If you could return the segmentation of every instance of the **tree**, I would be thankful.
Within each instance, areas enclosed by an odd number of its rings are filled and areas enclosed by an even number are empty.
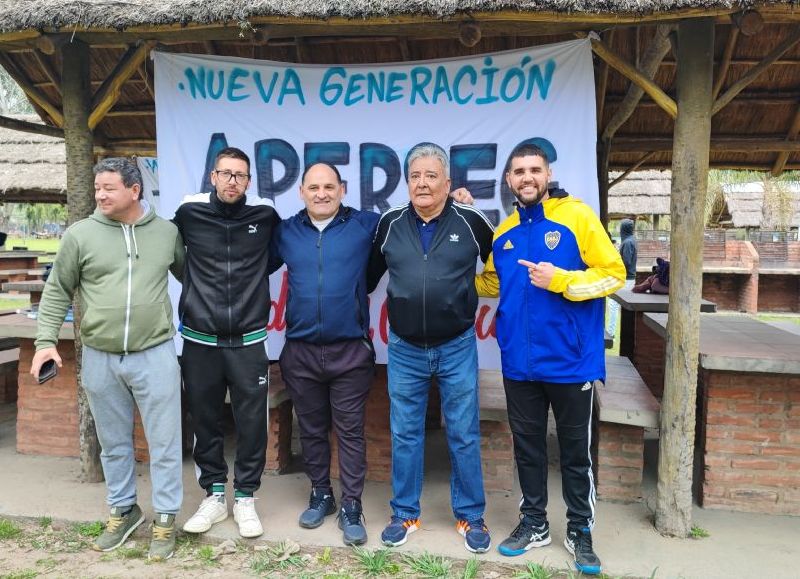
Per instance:
[[[4,69],[0,68],[0,114],[33,114],[34,110],[24,93]]]

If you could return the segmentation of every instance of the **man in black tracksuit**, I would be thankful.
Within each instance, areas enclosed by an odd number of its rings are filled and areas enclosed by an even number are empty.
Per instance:
[[[201,533],[228,517],[225,493],[228,469],[223,453],[222,411],[228,389],[238,435],[234,472],[235,503],[233,510],[240,534],[245,537],[259,536],[264,532],[254,507],[253,493],[258,489],[266,458],[268,378],[269,362],[265,346],[270,304],[268,278],[269,247],[273,232],[280,219],[274,208],[264,200],[246,198],[245,193],[250,182],[249,159],[240,149],[226,148],[218,154],[211,179],[216,191],[186,197],[173,218],[186,244],[186,266],[179,306],[180,328],[183,339],[182,372],[195,432],[194,458],[199,470],[199,483],[208,495],[184,526],[186,532]]]

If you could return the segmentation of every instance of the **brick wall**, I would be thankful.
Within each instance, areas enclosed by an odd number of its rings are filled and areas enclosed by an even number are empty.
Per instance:
[[[656,398],[661,399],[663,392],[666,344],[664,340],[644,324],[643,315],[637,312],[635,329],[636,345],[632,362],[645,383]]]
[[[787,241],[787,259],[789,263],[794,264],[800,264],[800,241]]]
[[[642,493],[641,488],[643,468],[644,431],[642,427],[594,421],[593,430],[593,446],[592,450],[598,498],[628,502],[641,500]]]
[[[515,473],[515,464],[513,450],[513,442],[510,427],[506,421],[501,421],[480,420],[481,440],[481,453],[484,487],[488,491],[495,491],[512,492]]]
[[[742,286],[748,279],[750,275],[734,274],[703,273],[703,277],[702,298],[716,303],[718,310],[728,310],[739,311],[740,303],[740,295]]]
[[[18,393],[18,378],[19,366],[18,361],[20,352],[18,347],[12,349],[0,351],[0,403],[11,403],[17,401]]]
[[[704,427],[699,429],[704,471],[701,498],[702,505],[707,508],[719,508],[761,513],[800,515],[800,407],[800,378],[786,375],[744,374],[702,370],[699,382]]]
[[[800,312],[800,276],[784,275],[760,275],[761,283],[758,289],[758,310],[766,312]]]
[[[23,338],[20,342],[20,355],[18,379],[17,451],[26,454],[79,457],[79,429],[74,345],[72,341],[62,341],[59,352],[62,357],[63,365],[55,378],[41,385],[28,373],[34,352],[33,340]]]

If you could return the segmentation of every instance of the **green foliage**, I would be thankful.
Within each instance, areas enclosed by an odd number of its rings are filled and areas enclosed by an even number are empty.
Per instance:
[[[99,537],[102,533],[105,527],[104,523],[97,521],[87,523],[76,523],[72,526],[75,532],[82,537],[91,538]]]
[[[479,570],[480,566],[480,562],[476,558],[472,558],[466,562],[464,571],[462,575],[462,579],[475,579]]]
[[[118,558],[123,559],[145,559],[147,556],[147,551],[145,548],[137,546],[132,547],[128,547],[123,545],[117,548],[114,552]]]
[[[8,574],[0,575],[0,579],[32,579],[38,576],[39,574],[36,570],[26,569],[24,570],[16,571]]]
[[[49,528],[52,524],[52,518],[49,516],[43,516],[41,517],[40,517],[38,522],[40,527],[44,529]]]
[[[209,545],[203,545],[198,548],[196,554],[198,559],[199,559],[205,564],[209,565],[215,563],[215,559],[214,548]]]
[[[258,574],[269,574],[275,572],[282,572],[281,575],[285,575],[288,570],[297,571],[306,566],[309,560],[298,554],[299,546],[290,542],[283,542],[276,546],[272,547],[261,553],[253,559],[251,566],[251,570]]]
[[[698,526],[693,525],[691,529],[690,534],[691,538],[696,539],[706,538],[710,536],[710,533],[706,530]]]
[[[372,551],[356,546],[353,549],[354,554],[360,565],[364,574],[369,577],[373,577],[381,575],[396,574],[400,571],[399,565],[391,560],[391,555],[387,549],[379,549]]]
[[[323,565],[329,565],[332,560],[332,552],[330,547],[325,547],[322,553],[320,553],[317,557],[318,562]]]
[[[0,540],[12,539],[17,537],[22,534],[22,529],[16,524],[12,521],[5,519],[0,519]]]
[[[452,561],[438,555],[434,555],[426,552],[420,555],[416,556],[408,554],[403,556],[403,562],[415,573],[423,577],[432,579],[449,577],[452,566]]]
[[[528,562],[525,568],[514,575],[514,579],[551,579],[558,576],[557,574],[553,569],[545,567],[534,562]]]

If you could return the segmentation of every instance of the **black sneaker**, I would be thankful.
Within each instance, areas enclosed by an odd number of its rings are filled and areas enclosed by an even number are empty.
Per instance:
[[[499,545],[498,550],[502,555],[509,556],[517,556],[522,554],[534,547],[541,547],[551,544],[551,539],[549,529],[549,524],[545,521],[539,525],[534,524],[534,520],[527,516],[520,515],[520,522],[507,538]]]
[[[309,507],[299,516],[299,525],[304,528],[318,528],[324,521],[325,517],[335,513],[336,509],[335,500],[330,489],[320,490],[322,489],[312,489],[309,501]]]
[[[598,575],[601,571],[601,562],[593,550],[591,532],[587,526],[583,528],[578,528],[568,529],[564,544],[566,548],[574,557],[576,569],[580,572],[587,575]]]
[[[338,516],[338,526],[343,532],[343,543],[348,546],[359,545],[366,543],[367,539],[367,534],[366,529],[363,523],[362,505],[357,500],[350,500],[343,503]]]

